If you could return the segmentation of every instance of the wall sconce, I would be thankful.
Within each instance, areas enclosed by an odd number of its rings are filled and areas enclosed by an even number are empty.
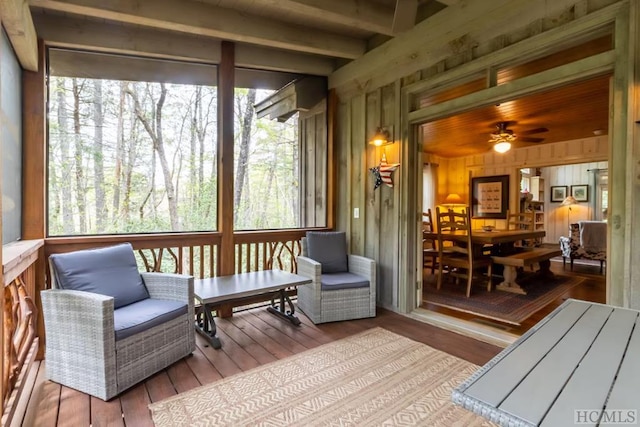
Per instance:
[[[373,145],[377,147],[388,145],[394,142],[391,137],[390,132],[387,128],[383,127],[378,127],[375,133],[369,142],[369,144]]]

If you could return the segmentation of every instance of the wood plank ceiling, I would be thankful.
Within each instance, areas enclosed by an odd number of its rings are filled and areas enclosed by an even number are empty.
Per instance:
[[[236,62],[239,67],[325,76],[426,19],[461,0],[147,0],[107,2],[101,0],[28,0],[37,34],[48,46],[176,60],[207,64],[220,63],[220,41],[229,40],[236,42]],[[425,150],[447,157],[482,153],[492,149],[487,140],[497,121],[513,121],[511,128],[517,134],[533,128],[545,127],[550,130],[542,135],[544,143],[590,136],[597,128],[606,131],[608,114],[608,78],[604,77],[580,85],[480,109],[427,124],[422,127]],[[504,71],[499,79],[515,78],[523,71],[515,67]],[[540,69],[539,64],[526,64],[529,73]],[[425,97],[422,105],[443,100],[437,96],[432,99]],[[479,90],[472,81],[467,90]]]

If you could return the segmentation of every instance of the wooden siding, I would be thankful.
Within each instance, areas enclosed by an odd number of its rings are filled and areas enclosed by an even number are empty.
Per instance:
[[[327,174],[328,168],[327,107],[326,99],[307,112],[301,112],[299,118],[299,139],[300,143],[299,156],[300,186],[300,227],[323,227],[327,225]]]

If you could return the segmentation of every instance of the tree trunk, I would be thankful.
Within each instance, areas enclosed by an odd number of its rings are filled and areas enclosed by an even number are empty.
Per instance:
[[[93,84],[94,92],[93,96],[94,118],[94,147],[93,152],[94,174],[96,225],[96,232],[101,233],[105,231],[106,223],[108,216],[105,202],[103,144],[103,126],[104,122],[103,109],[102,80],[93,80]]]
[[[78,207],[79,227],[80,234],[87,234],[86,217],[86,185],[84,176],[83,157],[83,146],[81,134],[80,111],[80,93],[82,90],[82,86],[78,84],[77,78],[72,78],[74,104],[73,115],[74,140],[75,150],[75,175],[76,197],[76,203]]]
[[[114,172],[113,197],[112,208],[112,224],[118,224],[120,212],[120,192],[122,184],[122,164],[124,149],[124,125],[125,103],[125,89],[128,83],[124,82],[120,82],[119,100],[117,121],[116,144],[116,150]]]
[[[240,118],[241,124],[241,137],[235,181],[234,208],[234,212],[237,218],[242,195],[246,182],[246,178],[248,166],[249,145],[250,145],[252,121],[253,117],[253,106],[255,103],[256,93],[256,89],[249,89],[243,114]]]
[[[57,79],[60,86],[57,91],[57,109],[60,143],[61,181],[61,199],[62,221],[63,234],[68,235],[74,234],[73,208],[71,185],[71,171],[72,167],[70,159],[69,148],[70,148],[68,130],[66,102],[65,96],[66,92],[65,83],[66,79]]]
[[[159,160],[163,175],[169,210],[171,226],[172,231],[179,231],[179,227],[176,197],[170,169],[166,156],[164,145],[162,129],[162,109],[166,100],[167,90],[162,82],[160,85],[161,90],[160,96],[155,105],[154,119],[153,123],[147,118],[143,111],[135,91],[128,92],[133,98],[135,105],[136,116],[144,127],[152,141]]]

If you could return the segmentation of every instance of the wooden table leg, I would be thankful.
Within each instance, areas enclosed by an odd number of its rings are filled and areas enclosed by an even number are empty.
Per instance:
[[[550,266],[551,264],[550,260],[543,260],[539,262],[539,267],[540,267],[537,273],[540,277],[547,278],[552,278],[554,277],[554,273],[550,270]]]
[[[509,292],[526,295],[525,291],[516,281],[517,276],[517,272],[516,267],[505,264],[503,274],[504,280],[500,284],[496,286],[496,289]]]

